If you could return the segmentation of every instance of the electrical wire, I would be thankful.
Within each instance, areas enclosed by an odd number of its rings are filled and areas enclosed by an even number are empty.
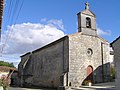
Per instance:
[[[9,10],[8,10],[8,19],[9,21],[8,21],[8,25],[12,25],[13,24],[15,25],[18,19],[21,10],[24,3],[24,0],[21,1],[21,3],[20,3],[20,0],[18,0],[15,2],[15,4],[13,4],[12,0],[10,0],[11,2],[10,2]],[[7,32],[6,38],[4,44],[2,45],[2,47],[1,47],[1,52],[0,53],[1,53],[1,56],[2,56],[4,49],[7,43],[7,44],[12,34],[12,29],[8,29],[8,33]],[[13,15],[15,15],[16,14],[16,17],[15,20],[14,19]],[[7,25],[6,25],[6,28],[7,28]],[[18,12],[17,12],[18,9]],[[13,22],[13,21],[15,21]],[[20,5],[19,4],[20,4]],[[12,15],[12,16],[11,16]]]

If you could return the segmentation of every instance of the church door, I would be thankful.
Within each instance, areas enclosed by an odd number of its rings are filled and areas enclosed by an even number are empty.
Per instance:
[[[93,67],[92,66],[88,66],[87,69],[87,80],[91,80],[93,83]]]

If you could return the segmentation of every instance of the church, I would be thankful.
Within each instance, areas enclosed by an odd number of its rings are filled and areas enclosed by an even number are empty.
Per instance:
[[[18,70],[20,79],[20,85],[24,87],[25,86],[33,86],[46,87],[75,86],[79,86],[84,85],[88,82],[95,83],[100,83],[109,81],[110,77],[110,66],[109,62],[110,50],[109,42],[97,35],[96,21],[96,17],[94,13],[89,9],[89,4],[85,2],[85,10],[82,11],[77,14],[78,20],[78,32],[73,34],[67,35],[49,44],[31,52],[29,52],[21,56],[21,60],[18,66]]]

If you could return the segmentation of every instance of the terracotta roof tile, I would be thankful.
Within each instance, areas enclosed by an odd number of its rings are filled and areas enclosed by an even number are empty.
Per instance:
[[[0,66],[0,71],[5,72],[7,72],[11,70],[16,70],[14,71],[18,70],[15,68],[4,66]]]

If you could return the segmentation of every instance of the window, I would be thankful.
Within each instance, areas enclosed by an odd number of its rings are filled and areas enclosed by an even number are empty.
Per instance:
[[[87,51],[87,55],[90,56],[93,54],[93,50],[90,48],[88,48]]]
[[[86,26],[87,28],[91,28],[91,19],[88,17],[86,17]]]

